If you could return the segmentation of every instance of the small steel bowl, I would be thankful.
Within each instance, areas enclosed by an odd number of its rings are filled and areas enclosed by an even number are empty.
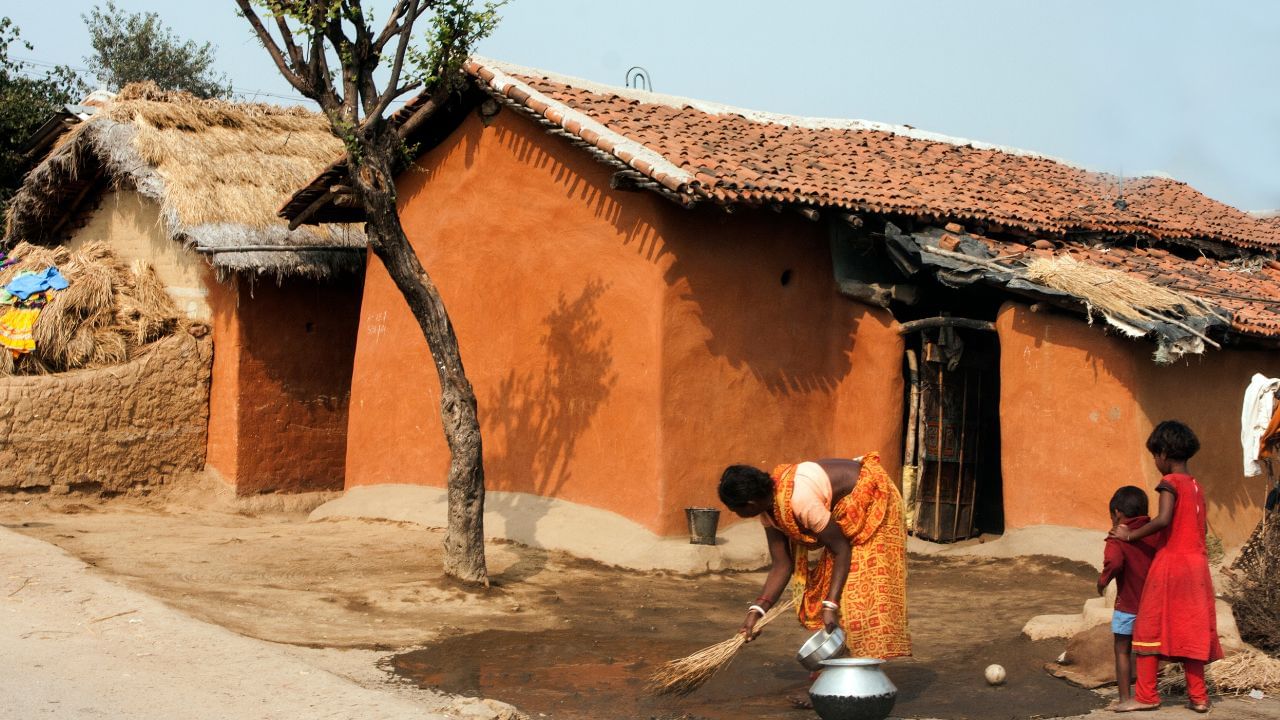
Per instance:
[[[807,669],[814,671],[821,670],[823,661],[835,658],[845,650],[845,632],[838,627],[829,634],[824,629],[820,629],[803,644],[797,653],[797,661]]]

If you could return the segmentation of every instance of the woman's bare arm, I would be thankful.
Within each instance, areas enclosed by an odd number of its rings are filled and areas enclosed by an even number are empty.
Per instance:
[[[775,528],[765,527],[765,533],[771,561],[770,568],[760,596],[766,601],[766,608],[775,604],[785,588],[793,573],[793,561],[789,542],[784,534]],[[749,640],[753,637],[755,625],[762,616],[754,610],[749,610],[741,629]]]
[[[839,606],[849,573],[851,560],[851,545],[849,539],[845,537],[840,527],[833,519],[818,535],[818,538],[833,556],[833,567],[830,588],[825,600]],[[826,630],[830,632],[838,625],[839,613],[834,609],[824,606],[823,619]]]

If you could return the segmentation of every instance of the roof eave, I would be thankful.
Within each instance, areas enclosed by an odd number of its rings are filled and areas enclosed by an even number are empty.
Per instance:
[[[435,109],[426,108],[431,97],[425,93],[419,94],[387,120],[399,132],[404,128],[412,128],[401,136],[407,146],[416,146],[418,157],[440,145],[486,97],[472,84],[462,91],[451,96],[445,104]],[[293,194],[277,211],[277,215],[290,221],[291,226],[333,223],[355,223],[366,221],[362,207],[338,205],[332,190],[334,186],[343,184],[347,176],[346,155],[338,157],[305,186]],[[418,113],[432,112],[428,118],[418,118]]]

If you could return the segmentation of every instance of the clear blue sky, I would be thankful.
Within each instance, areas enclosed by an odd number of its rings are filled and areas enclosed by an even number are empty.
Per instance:
[[[620,86],[630,65],[646,67],[657,91],[782,113],[882,121],[1043,152],[1094,169],[1129,175],[1163,172],[1244,210],[1280,207],[1280,3],[1239,0],[1075,0],[1068,2],[1013,0],[925,0],[867,1],[648,0],[644,3],[572,0],[511,0],[499,31],[478,48],[486,56]],[[294,96],[228,0],[117,0],[130,11],[157,11],[179,34],[219,46],[219,66],[239,89]],[[92,0],[0,0],[0,14],[12,17],[36,50],[15,55],[78,66],[88,52],[87,37],[79,17],[96,3]]]

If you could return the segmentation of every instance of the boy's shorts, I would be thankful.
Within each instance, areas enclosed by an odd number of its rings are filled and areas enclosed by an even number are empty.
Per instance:
[[[1111,628],[1114,634],[1121,635],[1132,635],[1137,614],[1114,610],[1111,624]]]

